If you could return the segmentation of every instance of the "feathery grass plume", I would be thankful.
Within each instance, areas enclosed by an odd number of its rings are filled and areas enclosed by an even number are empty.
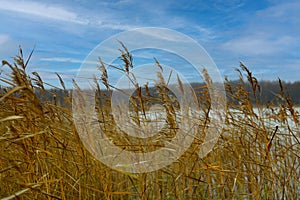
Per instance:
[[[151,97],[152,95],[151,96],[148,84],[150,83],[147,83],[144,85],[146,94],[147,97]]]
[[[44,86],[43,81],[38,73],[39,72],[32,72],[32,74],[37,78],[32,78],[33,81],[35,81],[35,84],[44,91],[45,90]]]
[[[23,51],[20,45],[19,47],[19,55],[17,55],[14,57],[14,61],[18,64],[17,65],[21,66],[23,70],[25,70],[29,62],[29,61],[31,58],[35,48],[34,47],[26,60],[26,63],[24,60]]]
[[[296,126],[300,125],[299,124],[299,121],[297,117],[296,116],[292,100],[291,100],[290,96],[287,91],[284,90],[283,87],[281,79],[279,78],[278,80],[280,88],[280,94],[283,99],[284,99],[293,118],[293,120]],[[287,93],[287,95],[284,94]]]
[[[94,83],[96,87],[96,97],[100,97],[101,93],[100,84],[99,86],[98,80],[96,76],[94,76],[93,79]]]
[[[160,72],[163,72],[163,68],[157,59],[154,57],[154,60],[157,67],[160,67],[158,68],[162,71]]]
[[[120,57],[124,64],[125,70],[128,75],[131,68],[132,70],[133,66],[133,58],[131,54],[128,50],[126,46],[120,41],[118,41],[119,43],[122,47],[123,48],[118,50],[121,52],[121,56]]]
[[[61,76],[56,72],[55,73],[57,76],[60,82],[61,86],[62,86],[65,93],[66,95],[68,93],[66,88],[65,85],[65,84]]]
[[[102,83],[103,83],[107,90],[110,90],[110,85],[108,81],[108,76],[107,71],[105,65],[100,58],[99,56],[100,67],[99,65],[98,68],[101,72],[102,73],[101,76]]]
[[[260,94],[261,90],[260,86],[256,78],[252,76],[252,73],[241,61],[240,64],[241,69],[247,72],[247,78],[251,86],[253,93],[254,96],[257,100],[257,90]]]
[[[162,72],[157,72],[158,82],[156,83],[156,87],[158,90],[158,94],[160,95],[162,104],[164,106],[166,113],[167,121],[171,129],[177,129],[176,116],[175,108],[174,108],[172,100],[171,102],[170,92],[162,74],[160,73]]]

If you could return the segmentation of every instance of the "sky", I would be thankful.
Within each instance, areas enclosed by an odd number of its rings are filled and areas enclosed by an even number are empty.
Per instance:
[[[296,0],[182,0],[175,1],[167,0],[162,1],[154,0],[145,1],[137,0],[67,0],[63,1],[53,0],[0,0],[0,59],[11,60],[11,57],[17,54],[20,45],[27,56],[34,47],[34,52],[27,70],[39,72],[44,80],[54,84],[60,84],[54,72],[59,73],[64,78],[71,83],[71,78],[75,77],[83,61],[98,44],[117,33],[143,27],[158,27],[171,29],[187,35],[199,43],[208,53],[216,64],[222,76],[233,80],[238,77],[235,69],[239,67],[239,62],[243,62],[259,80],[276,80],[278,77],[286,81],[296,81],[300,79],[300,1]],[[2,65],[0,72],[5,69]],[[197,81],[195,78],[189,81]]]

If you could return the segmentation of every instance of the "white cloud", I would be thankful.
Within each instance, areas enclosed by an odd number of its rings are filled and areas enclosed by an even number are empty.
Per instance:
[[[173,30],[165,28],[161,28],[155,29],[155,26],[154,29],[136,29],[136,31],[141,33],[142,34],[146,36],[149,36],[149,39],[156,39],[164,41],[168,41],[172,42],[183,43],[187,41],[186,36],[176,33],[173,32]]]
[[[233,52],[240,55],[246,55],[250,56],[255,55],[267,55],[277,53],[285,50],[287,46],[293,42],[293,39],[287,36],[276,39],[271,39],[259,36],[242,36],[242,37],[235,39],[233,39],[225,43],[222,47],[226,50]]]
[[[8,11],[21,13],[50,19],[54,20],[74,23],[79,24],[88,25],[115,30],[127,30],[132,29],[138,27],[135,26],[118,22],[119,21],[109,19],[110,14],[104,15],[92,14],[91,16],[86,10],[83,14],[82,11],[79,13],[73,12],[66,8],[61,6],[32,1],[16,1],[18,0],[4,1],[0,0],[0,10],[4,10]],[[122,4],[127,2],[127,0],[116,2]],[[112,14],[115,11],[110,10]],[[82,18],[81,16],[86,16],[86,18]]]
[[[244,6],[245,4],[245,0],[232,0],[228,1],[220,0],[215,0],[213,1],[214,3],[214,7],[218,10],[224,11],[226,12],[230,12],[236,9],[238,9]]]
[[[118,7],[131,5],[136,3],[136,1],[134,0],[119,0],[115,2],[109,1],[110,2],[99,1],[99,3],[98,1],[99,5],[103,6]]]
[[[272,55],[275,59],[279,57],[274,57],[280,53],[287,55],[291,53],[291,51],[299,46],[299,32],[300,30],[298,25],[300,21],[299,14],[300,2],[293,2],[289,1],[287,2],[280,2],[261,10],[255,12],[252,17],[248,19],[240,30],[233,30],[236,32],[230,32],[234,35],[239,35],[236,37],[231,39],[223,44],[222,48],[227,51],[232,52],[239,55],[248,56],[256,56],[260,55],[267,56]]]
[[[9,1],[0,1],[0,10],[5,10],[9,11],[22,13],[51,19],[56,20],[69,22],[81,24],[86,24],[89,22],[86,20],[80,19],[78,15],[76,13],[69,11],[62,7],[53,5],[49,5],[44,3],[31,1],[21,1],[11,0]]]
[[[61,57],[53,57],[49,58],[41,58],[40,61],[44,61],[55,62],[61,62],[76,63],[82,63],[83,61],[83,60],[71,58]]]
[[[2,45],[9,41],[9,39],[10,39],[8,35],[0,34],[0,45]]]
[[[5,34],[0,34],[0,59],[8,59],[15,55],[18,51],[18,50],[20,43],[19,44],[10,37],[12,36]],[[22,46],[23,48],[23,45]]]
[[[270,18],[276,20],[282,21],[283,20],[294,20],[298,22],[299,22],[299,17],[300,2],[298,1],[286,1],[288,2],[284,2],[277,4],[276,4],[263,10],[257,12],[257,15],[262,18]]]
[[[137,26],[131,25],[118,23],[111,21],[100,21],[97,23],[95,23],[95,25],[97,24],[102,28],[106,28],[114,30],[129,30],[139,27]],[[92,22],[91,24],[93,24]]]
[[[60,63],[68,63],[81,64],[79,65],[83,64],[87,64],[94,65],[96,70],[98,68],[96,67],[100,64],[99,63],[97,60],[93,61],[77,59],[76,58],[60,57],[49,57],[45,58],[40,58],[39,61],[42,61],[51,63],[55,62]]]

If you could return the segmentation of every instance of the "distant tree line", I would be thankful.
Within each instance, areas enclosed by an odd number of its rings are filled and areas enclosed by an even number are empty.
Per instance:
[[[294,105],[300,105],[300,81],[292,82],[282,82],[282,89],[280,87],[278,81],[259,81],[260,88],[260,92],[258,94],[259,102],[262,104],[267,104],[271,102],[276,105],[276,102],[280,101],[282,90],[284,91],[284,95],[288,96],[292,101]],[[43,90],[39,89],[36,89],[35,92],[42,102],[46,102],[46,101],[61,105],[62,106],[67,106],[71,103],[66,101],[70,96],[72,92],[71,90],[53,89],[47,89]],[[102,100],[98,102],[107,102],[111,95],[111,91],[108,91],[104,89],[97,93],[96,98]],[[192,83],[191,85],[194,90],[198,95],[203,93],[206,89],[205,87],[205,83]],[[0,98],[11,89],[0,85]],[[238,80],[239,81],[230,81],[229,84],[234,88],[238,88],[242,81]],[[252,90],[250,84],[246,82],[243,86],[248,93],[249,91],[250,97],[252,94]],[[152,86],[149,90],[152,96],[159,95],[155,91],[156,89]],[[142,90],[143,95],[147,95],[146,94],[145,90]],[[227,100],[229,101],[232,99],[228,98]],[[133,96],[137,94],[134,93]],[[172,93],[170,90],[170,94]]]
[[[259,99],[262,104],[266,104],[271,102],[275,104],[282,100],[282,95],[283,95],[291,99],[294,105],[300,105],[300,81],[292,82],[288,82],[282,81],[282,89],[280,86],[279,81],[259,81],[260,89]],[[247,86],[246,90],[250,92],[251,92],[250,84],[247,84]],[[236,83],[231,83],[234,84]]]

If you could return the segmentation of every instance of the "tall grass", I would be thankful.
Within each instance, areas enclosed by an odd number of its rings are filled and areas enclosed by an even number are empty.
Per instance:
[[[114,170],[95,160],[82,144],[74,125],[71,112],[72,92],[67,90],[64,85],[63,79],[59,76],[64,94],[60,93],[54,93],[51,99],[41,98],[50,91],[45,89],[45,84],[38,73],[26,74],[29,59],[25,59],[21,49],[19,55],[14,58],[14,64],[2,60],[2,64],[10,68],[10,77],[0,77],[0,81],[10,86],[0,92],[0,197],[7,199],[189,199],[300,199],[300,171],[299,154],[300,150],[299,115],[287,93],[279,80],[280,93],[274,97],[274,104],[263,105],[260,94],[261,90],[259,83],[248,68],[241,63],[240,68],[236,70],[240,75],[239,85],[231,85],[227,79],[225,82],[228,99],[228,108],[226,116],[226,124],[215,148],[203,159],[198,158],[197,151],[202,139],[196,139],[191,146],[178,160],[169,166],[154,172],[141,174],[132,174]],[[99,98],[96,108],[100,125],[106,134],[110,136],[116,145],[121,146],[126,150],[142,152],[147,151],[153,151],[165,144],[161,141],[170,139],[176,132],[176,101],[167,89],[165,82],[157,86],[157,95],[150,94],[149,88],[136,85],[137,93],[132,97],[131,106],[136,124],[141,123],[148,108],[146,103],[149,98],[153,101],[162,101],[167,115],[167,124],[157,137],[152,138],[151,144],[140,139],[136,139],[125,134],[120,136],[110,113],[109,96],[107,89],[111,88],[107,79],[108,75],[104,73],[107,66],[102,62],[102,81],[106,86],[105,90],[98,85],[98,94],[108,93],[108,98]],[[202,87],[198,92],[197,97],[202,104],[201,108],[203,112],[199,120],[199,138],[205,134],[209,119],[210,98],[206,87]],[[123,46],[122,57],[124,64],[124,73],[130,74],[132,66],[132,58],[127,49]],[[64,106],[56,99],[64,98]],[[252,91],[245,90],[250,84]]]

